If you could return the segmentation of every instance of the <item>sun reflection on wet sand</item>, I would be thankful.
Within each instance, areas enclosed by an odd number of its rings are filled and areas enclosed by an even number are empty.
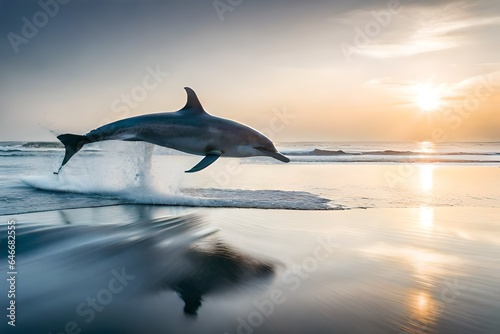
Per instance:
[[[430,207],[420,207],[419,212],[419,222],[420,226],[424,232],[431,233],[433,229],[434,223],[434,208]]]
[[[434,166],[430,164],[419,165],[420,185],[424,192],[428,192],[432,190],[433,186],[433,174]],[[420,157],[425,159],[426,154],[430,154],[435,152],[434,143],[430,142],[420,142],[419,145],[419,151],[423,153]]]
[[[429,192],[432,190],[433,186],[433,173],[434,167],[435,166],[431,165],[426,164],[428,165],[423,165],[419,166],[420,181],[420,185],[423,191],[425,192]]]
[[[435,328],[438,310],[439,310],[438,305],[430,293],[426,291],[419,291],[417,290],[409,294],[408,303],[407,305],[409,314],[408,319],[409,320],[404,329],[405,332],[410,333],[436,333]]]

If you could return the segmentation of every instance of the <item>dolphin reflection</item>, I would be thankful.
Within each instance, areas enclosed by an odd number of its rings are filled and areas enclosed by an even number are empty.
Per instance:
[[[35,327],[39,331],[57,329],[76,313],[81,316],[82,323],[98,318],[106,323],[106,311],[129,307],[137,301],[168,291],[176,292],[184,304],[184,312],[187,316],[196,315],[207,296],[235,290],[243,286],[259,289],[264,288],[270,283],[274,275],[274,263],[245,254],[217,238],[216,231],[208,226],[200,215],[191,215],[142,220],[128,224],[82,224],[63,214],[61,225],[18,223],[16,227],[18,270],[24,274],[19,276],[20,290],[16,302],[23,306],[23,322],[19,325],[28,331]],[[120,274],[131,278],[120,293],[112,296],[113,303],[105,307],[102,314],[90,301],[99,304],[99,291],[110,289],[112,280]],[[0,243],[6,242],[6,225],[0,225]],[[6,263],[5,254],[1,254],[0,262]],[[101,324],[89,321],[93,327]],[[115,279],[112,284],[118,285]]]

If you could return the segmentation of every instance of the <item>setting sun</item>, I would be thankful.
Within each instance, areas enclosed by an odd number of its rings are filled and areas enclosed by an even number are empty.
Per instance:
[[[433,111],[437,109],[441,106],[442,102],[441,98],[442,88],[434,86],[432,83],[423,83],[415,86],[415,92],[416,94],[415,99],[415,103],[419,106],[422,111],[426,112]]]

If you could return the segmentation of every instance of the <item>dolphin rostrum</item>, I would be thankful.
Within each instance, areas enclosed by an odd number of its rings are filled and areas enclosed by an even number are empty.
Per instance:
[[[156,113],[128,118],[107,124],[91,131],[85,135],[63,134],[56,137],[64,144],[66,151],[61,166],[56,174],[58,174],[62,167],[86,144],[108,140],[142,141],[196,155],[205,156],[198,164],[186,172],[191,173],[199,171],[207,167],[217,160],[220,156],[229,157],[269,156],[283,162],[289,162],[290,159],[279,153],[271,141],[261,133],[250,127],[234,121],[210,115],[204,109],[192,88],[185,87],[187,94],[187,103],[183,108],[175,112]]]

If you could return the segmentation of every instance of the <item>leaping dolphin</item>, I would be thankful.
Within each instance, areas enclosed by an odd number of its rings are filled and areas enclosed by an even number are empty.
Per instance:
[[[210,115],[204,109],[194,91],[190,87],[185,87],[187,94],[187,103],[183,108],[175,112],[156,113],[128,118],[107,124],[91,131],[84,135],[62,134],[57,137],[64,145],[66,150],[64,158],[58,171],[53,174],[58,174],[62,167],[86,144],[108,140],[142,141],[196,155],[205,156],[199,163],[186,172],[191,173],[200,171],[207,167],[217,160],[220,156],[229,157],[269,156],[283,162],[289,162],[290,159],[279,153],[271,141],[260,132],[250,127],[234,121]]]

